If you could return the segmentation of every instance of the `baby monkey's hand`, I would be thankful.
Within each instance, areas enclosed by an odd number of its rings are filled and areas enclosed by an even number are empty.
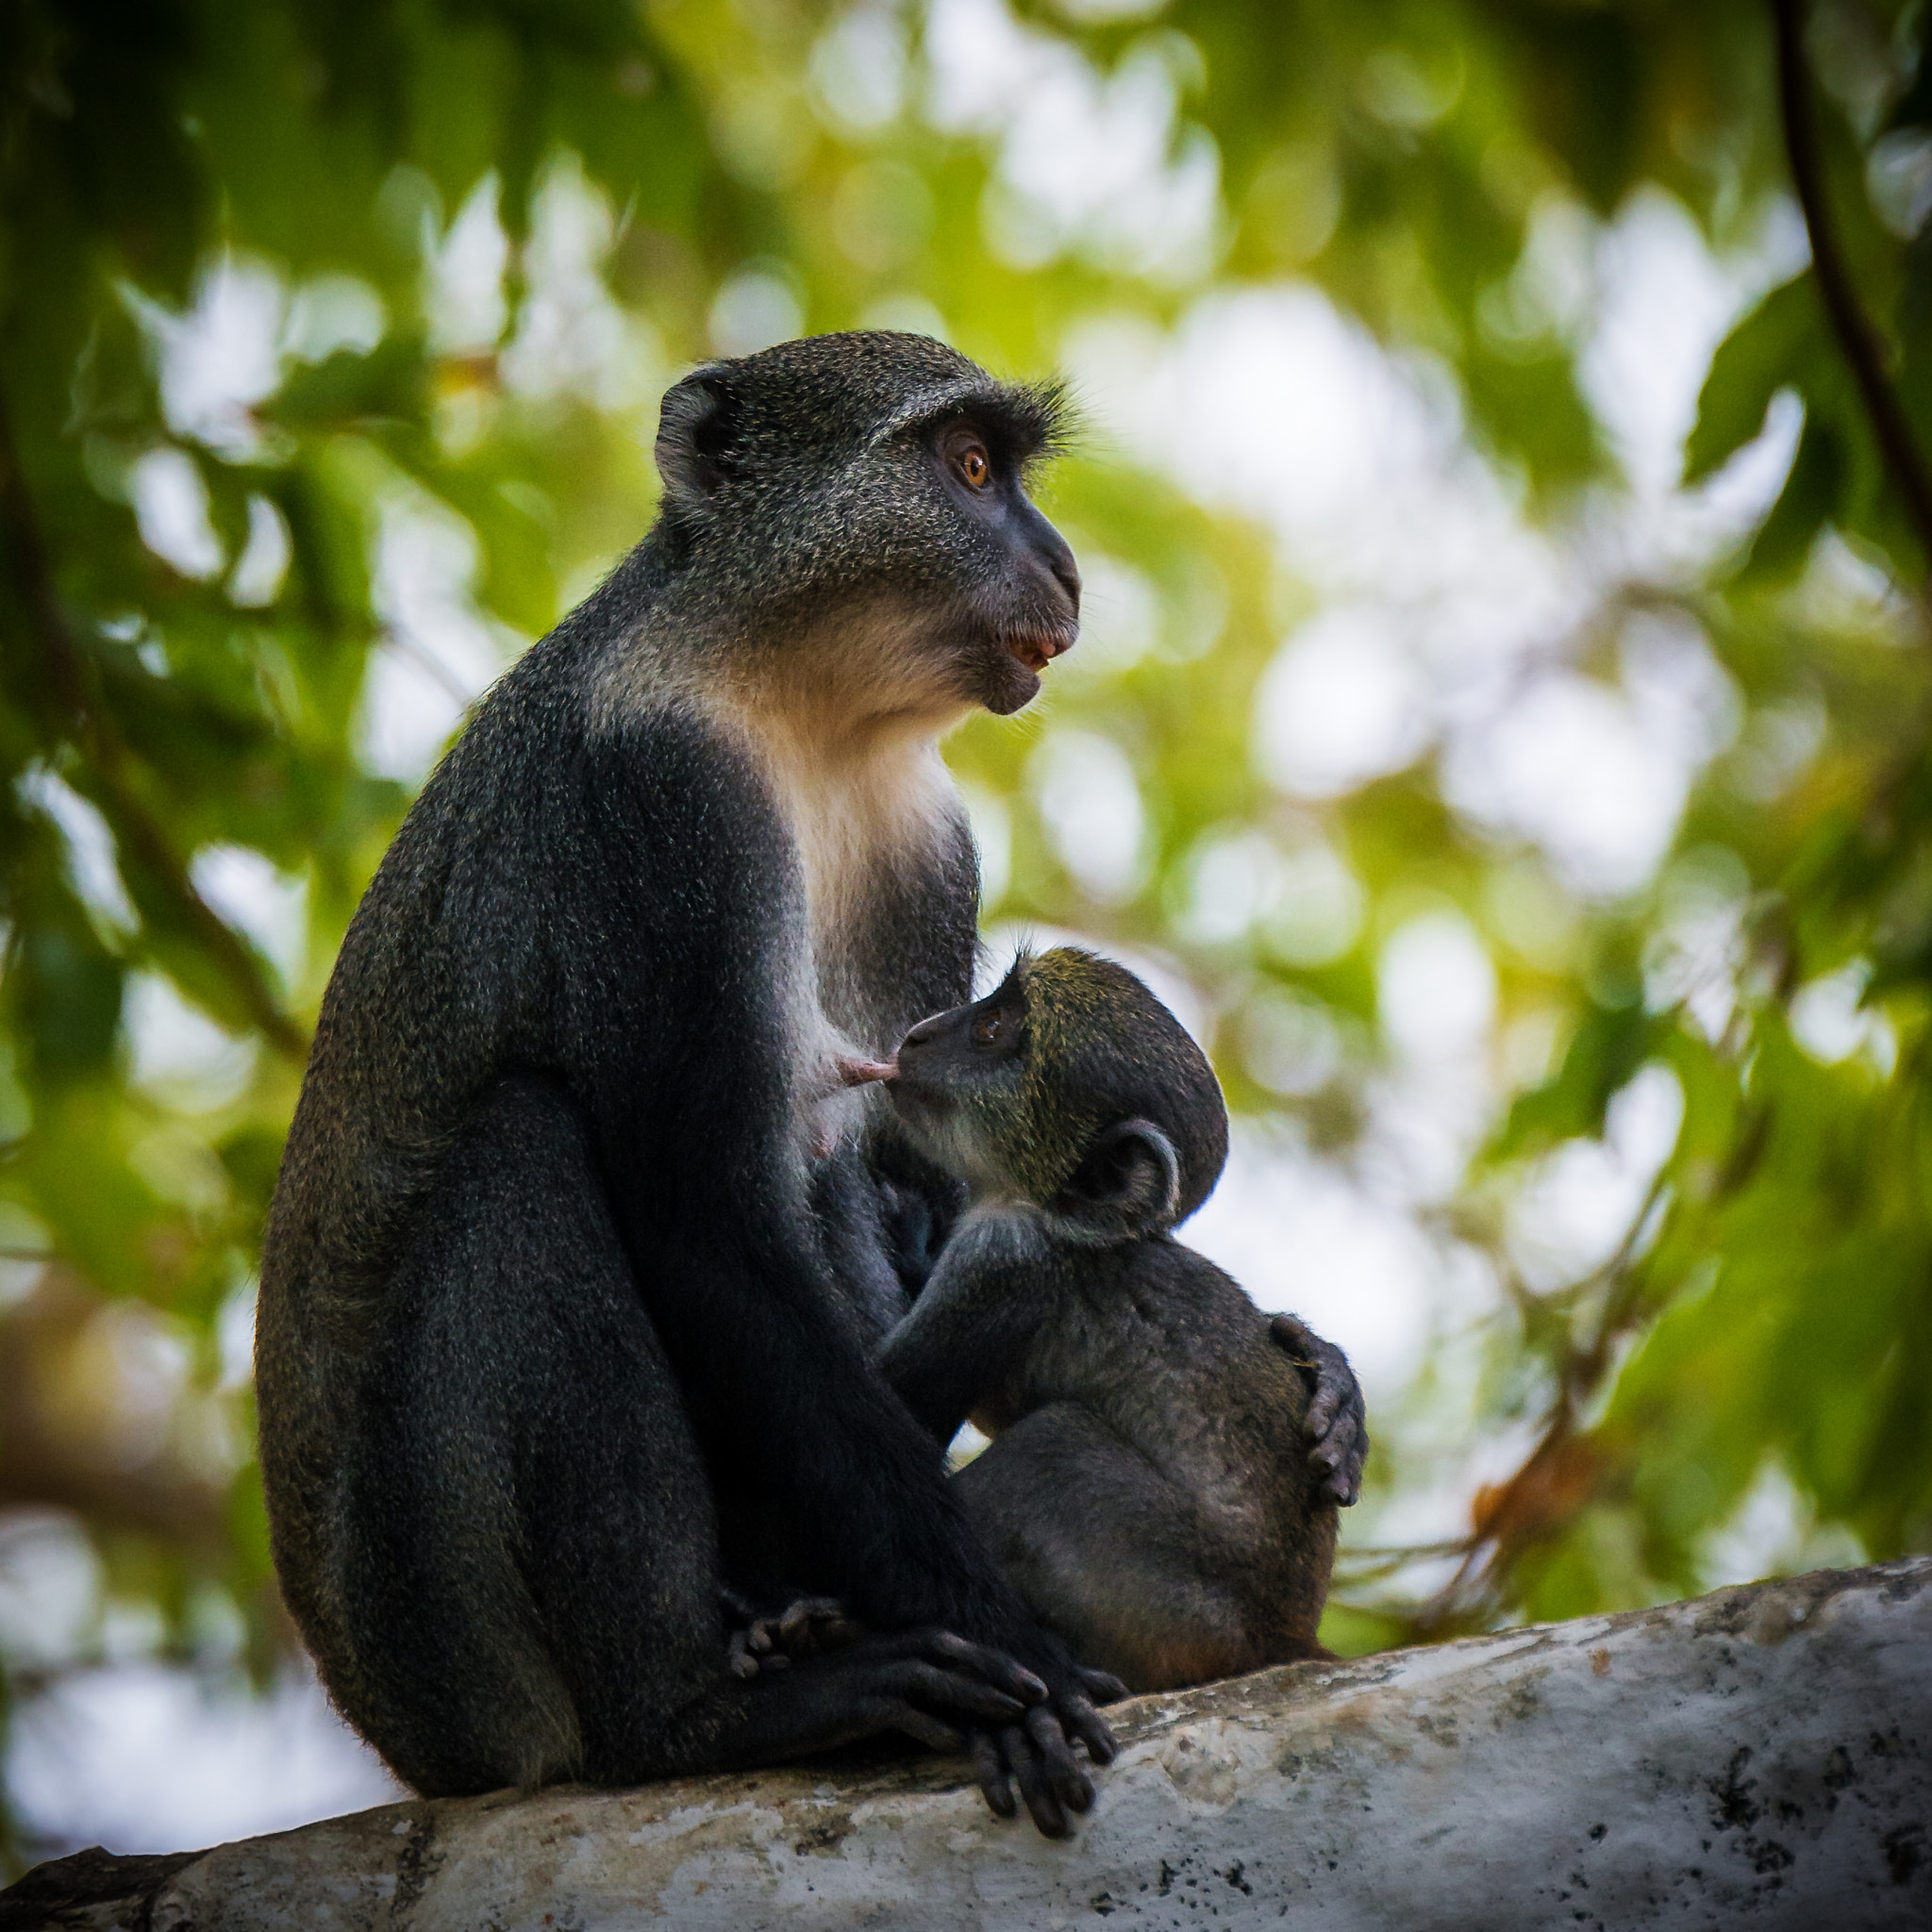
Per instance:
[[[731,1631],[729,1639],[729,1667],[734,1675],[748,1679],[763,1673],[789,1668],[792,1662],[846,1645],[862,1634],[862,1626],[848,1617],[840,1601],[824,1597],[801,1597],[774,1616],[750,1615],[746,1624]]]
[[[1307,1417],[1310,1461],[1325,1470],[1324,1488],[1337,1504],[1346,1507],[1357,1501],[1369,1441],[1362,1391],[1342,1350],[1318,1337],[1293,1314],[1277,1314],[1270,1324],[1275,1341],[1286,1348],[1310,1386],[1311,1400]]]

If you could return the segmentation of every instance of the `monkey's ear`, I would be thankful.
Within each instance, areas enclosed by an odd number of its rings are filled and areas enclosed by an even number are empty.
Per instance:
[[[741,429],[741,403],[724,374],[715,367],[701,368],[675,384],[663,397],[654,455],[668,494],[693,508],[708,501],[736,469]]]
[[[1098,1136],[1052,1205],[1053,1210],[1091,1238],[1105,1241],[1127,1239],[1153,1233],[1172,1224],[1179,1206],[1181,1183],[1179,1158],[1171,1140],[1158,1125],[1138,1117],[1117,1124]]]

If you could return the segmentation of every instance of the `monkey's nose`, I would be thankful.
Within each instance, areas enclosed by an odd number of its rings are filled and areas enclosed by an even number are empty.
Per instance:
[[[902,1061],[908,1053],[915,1054],[930,1043],[938,1037],[944,1015],[934,1015],[917,1024],[907,1033],[899,1047],[897,1058]]]
[[[1080,608],[1082,581],[1077,563],[1070,546],[1049,526],[1049,541],[1041,544],[1043,558],[1053,576],[1068,598],[1072,615],[1077,620]]]

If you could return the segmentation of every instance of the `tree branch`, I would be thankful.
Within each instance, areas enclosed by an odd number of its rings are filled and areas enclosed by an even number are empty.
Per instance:
[[[126,747],[100,702],[93,669],[73,636],[58,599],[23,467],[14,442],[4,396],[0,394],[0,516],[22,597],[55,699],[86,759],[111,825],[178,912],[196,942],[236,991],[251,1021],[275,1048],[299,1065],[306,1061],[309,1041],[270,989],[250,948],[201,896],[182,858],[134,789]]]
[[[42,1866],[0,1899],[0,1932],[89,1925],[194,1926],[197,1932],[363,1932],[375,1924],[458,1932],[482,1925],[602,1924],[716,1932],[782,1924],[790,1932],[976,1932],[983,1927],[1216,1925],[1227,1932],[1325,1932],[1336,1925],[1480,1928],[1492,1932],[1671,1924],[1894,1932],[1932,1915],[1932,1757],[1923,1714],[1932,1697],[1932,1559],[1731,1589],[1686,1604],[1476,1637],[1450,1646],[1303,1664],[1132,1701],[1111,1711],[1122,1755],[1096,1775],[1098,1804],[1063,1845],[988,1816],[967,1763],[862,1746],[816,1762],[608,1791],[575,1787],[398,1803],[186,1856],[113,1858],[97,1849]]]
[[[1830,221],[1803,49],[1804,0],[1770,0],[1775,26],[1781,122],[1790,173],[1806,223],[1816,280],[1833,333],[1852,373],[1890,480],[1900,496],[1928,564],[1932,568],[1932,475],[1887,374],[1887,347],[1860,303]]]

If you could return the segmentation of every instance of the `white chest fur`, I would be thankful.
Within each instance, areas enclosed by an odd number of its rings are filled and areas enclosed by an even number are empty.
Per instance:
[[[776,801],[792,835],[804,880],[816,953],[836,956],[861,921],[880,874],[926,864],[958,808],[954,787],[932,740],[908,736],[850,756],[833,757],[788,733],[766,742],[766,762]]]
[[[816,730],[812,719],[746,709],[719,720],[752,752],[795,851],[803,903],[797,972],[785,998],[812,1140],[823,1147],[856,1130],[877,1090],[857,1092],[840,1088],[831,1071],[836,1058],[888,1053],[897,1041],[872,1037],[867,1013],[895,1003],[877,997],[880,976],[896,974],[901,962],[868,956],[868,911],[891,877],[929,869],[958,823],[958,799],[931,728],[890,727],[839,736]]]

